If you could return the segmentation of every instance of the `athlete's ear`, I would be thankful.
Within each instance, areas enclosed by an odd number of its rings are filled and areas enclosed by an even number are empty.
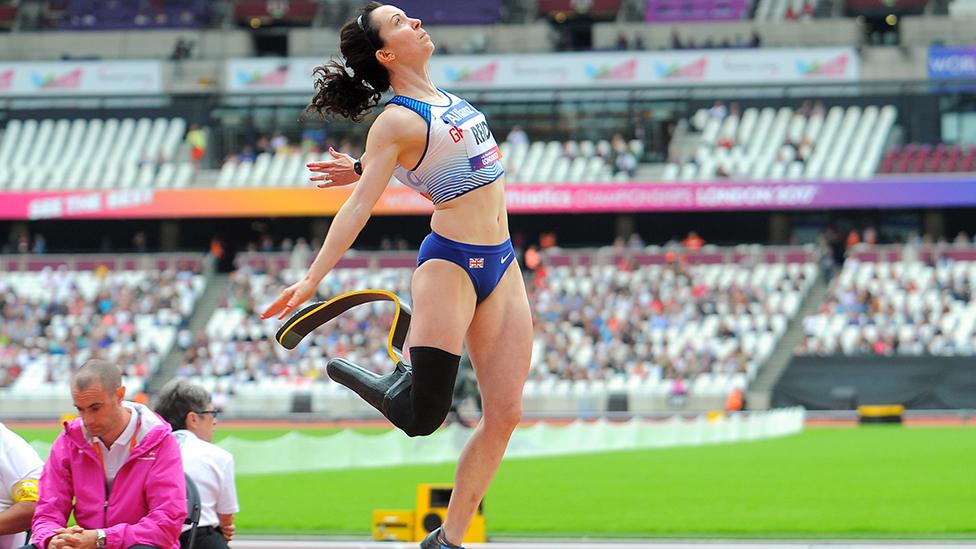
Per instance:
[[[395,60],[395,54],[390,50],[384,48],[376,51],[376,59],[382,63],[387,63],[391,62]]]

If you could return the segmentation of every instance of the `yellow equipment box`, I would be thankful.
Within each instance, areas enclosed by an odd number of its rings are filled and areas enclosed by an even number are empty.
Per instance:
[[[415,512],[407,510],[373,510],[372,533],[373,539],[380,541],[399,541],[410,542],[417,541],[414,530],[415,516]]]
[[[904,409],[904,405],[894,404],[885,404],[881,405],[862,405],[857,408],[859,423],[863,424],[878,423],[902,423]]]
[[[420,484],[418,487],[416,512],[414,516],[414,541],[422,541],[427,534],[442,525],[446,516],[448,504],[452,493],[453,485],[449,484]],[[462,543],[486,543],[486,528],[482,502],[478,507]]]

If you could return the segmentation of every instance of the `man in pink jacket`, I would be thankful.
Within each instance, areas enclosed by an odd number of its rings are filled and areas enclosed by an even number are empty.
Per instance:
[[[32,544],[39,549],[128,549],[134,547],[151,547],[159,549],[179,549],[178,540],[186,513],[185,481],[179,448],[169,425],[144,406],[123,400],[125,393],[119,369],[111,363],[90,359],[74,376],[71,387],[72,397],[80,418],[64,424],[66,429],[55,441],[41,476],[39,495],[32,524]],[[77,526],[67,527],[68,518],[73,510]]]

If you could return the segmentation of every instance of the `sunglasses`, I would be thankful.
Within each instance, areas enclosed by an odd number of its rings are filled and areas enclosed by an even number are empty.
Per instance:
[[[221,411],[217,410],[205,410],[203,411],[194,411],[194,413],[201,415],[209,414],[213,416],[214,419],[217,419]]]

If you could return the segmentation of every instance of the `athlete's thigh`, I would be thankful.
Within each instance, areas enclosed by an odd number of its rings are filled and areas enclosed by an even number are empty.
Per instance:
[[[499,284],[488,298],[477,306],[466,337],[469,354],[477,376],[486,414],[496,409],[515,407],[521,403],[522,389],[530,367],[533,338],[533,329],[531,313],[520,269],[517,263],[513,262]]]
[[[445,260],[430,259],[417,268],[412,277],[412,316],[408,338],[409,346],[426,346],[438,348],[460,356],[465,335],[475,310],[476,297],[473,285],[466,272],[457,265]]]

